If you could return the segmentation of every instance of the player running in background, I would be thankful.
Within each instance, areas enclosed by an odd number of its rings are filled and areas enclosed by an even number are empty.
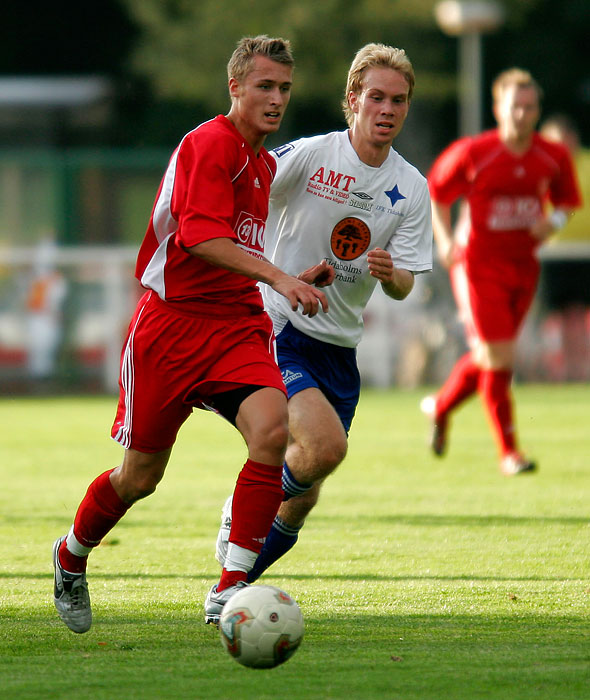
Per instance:
[[[80,505],[68,535],[58,538],[54,544],[55,604],[62,620],[73,632],[84,633],[91,626],[91,610],[85,573],[88,555],[136,501],[153,493],[163,476],[178,430],[194,408],[213,408],[235,425],[247,443],[248,458],[238,477],[234,493],[235,513],[232,541],[219,583],[212,587],[205,604],[206,620],[216,622],[224,604],[243,584],[282,501],[281,474],[288,436],[286,391],[275,359],[272,323],[265,312],[256,280],[272,286],[294,311],[301,305],[303,313],[313,317],[321,306],[325,312],[328,304],[322,292],[286,273],[264,259],[262,250],[270,184],[277,166],[263,146],[264,138],[278,129],[290,96],[293,60],[287,40],[257,37],[241,39],[228,65],[231,108],[227,116],[220,115],[188,133],[173,154],[158,193],[148,229],[138,255],[136,274],[147,291],[139,302],[122,353],[119,404],[111,436],[125,448],[122,464],[93,481]],[[327,269],[325,263],[306,274],[310,280]]]
[[[413,288],[415,274],[432,270],[432,237],[430,203],[426,179],[391,147],[408,114],[415,81],[412,65],[403,50],[371,43],[358,52],[350,68],[343,107],[350,129],[298,140],[273,150],[278,170],[272,186],[265,252],[271,261],[293,274],[320,258],[335,269],[334,283],[325,289],[331,312],[323,318],[302,319],[272,290],[263,290],[264,303],[275,327],[279,363],[288,393],[290,439],[282,475],[285,497],[256,564],[247,577],[254,580],[295,544],[306,517],[316,504],[322,482],[343,460],[347,451],[347,437],[359,398],[360,382],[355,353],[363,330],[362,314],[378,281],[387,296],[402,301]],[[227,543],[233,540],[231,496],[224,506],[215,557],[224,565]]]
[[[498,128],[474,137],[462,138],[452,144],[436,159],[428,176],[433,208],[433,227],[440,261],[452,270],[451,279],[461,316],[466,322],[470,351],[459,359],[445,383],[435,396],[425,398],[420,406],[432,422],[431,447],[437,456],[446,450],[450,415],[466,399],[479,391],[487,410],[499,450],[501,472],[507,476],[534,470],[536,464],[519,451],[512,409],[511,385],[518,332],[534,297],[539,274],[536,250],[550,235],[564,226],[575,208],[580,205],[580,196],[570,155],[563,145],[548,142],[534,131],[540,116],[541,89],[528,72],[515,68],[501,73],[492,85],[493,109]],[[468,237],[464,244],[458,243],[451,227],[451,206],[462,197],[468,202]],[[555,208],[549,214],[544,210],[547,198]]]

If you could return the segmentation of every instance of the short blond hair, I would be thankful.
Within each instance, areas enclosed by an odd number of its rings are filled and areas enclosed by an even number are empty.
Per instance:
[[[281,38],[270,38],[265,35],[259,35],[255,37],[245,37],[240,40],[229,61],[227,67],[228,79],[234,79],[241,83],[251,70],[254,59],[257,55],[265,56],[274,61],[292,67],[294,62],[289,40]]]
[[[492,84],[491,91],[494,102],[499,102],[507,88],[514,86],[521,88],[535,88],[540,102],[543,97],[543,92],[541,87],[533,77],[529,71],[516,67],[505,70],[496,77]]]
[[[345,94],[342,105],[347,123],[352,126],[354,116],[348,102],[348,96],[351,91],[358,94],[362,91],[362,85],[365,74],[368,69],[374,67],[384,67],[399,71],[408,83],[408,100],[412,98],[415,82],[415,77],[412,65],[404,50],[377,43],[370,43],[361,48],[356,54],[349,70]]]

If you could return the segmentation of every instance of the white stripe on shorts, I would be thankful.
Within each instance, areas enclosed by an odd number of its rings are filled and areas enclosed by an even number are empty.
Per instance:
[[[121,363],[120,376],[121,384],[124,394],[125,413],[123,425],[119,429],[113,439],[120,444],[126,449],[130,449],[133,417],[134,381],[134,340],[135,332],[140,321],[146,305],[149,301],[153,292],[150,293],[138,315],[134,326],[130,333],[123,352]]]

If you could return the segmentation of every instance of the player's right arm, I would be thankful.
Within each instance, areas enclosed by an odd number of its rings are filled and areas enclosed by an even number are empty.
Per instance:
[[[241,249],[230,238],[213,238],[186,249],[189,253],[198,257],[211,264],[227,270],[267,284],[289,300],[292,309],[296,311],[301,303],[303,314],[311,317],[315,316],[321,307],[324,312],[328,312],[328,302],[323,292],[307,283],[287,274],[265,259],[257,258]]]
[[[432,200],[431,206],[432,210],[432,222],[434,238],[437,246],[437,251],[439,259],[443,266],[448,269],[452,265],[454,252],[454,238],[452,226],[451,207],[450,205]]]
[[[469,185],[467,174],[471,139],[465,138],[456,141],[446,148],[438,157],[431,168],[427,178],[430,191],[433,231],[439,258],[442,264],[448,269],[452,264],[454,255],[454,233],[452,223],[451,207],[454,202],[466,195]]]

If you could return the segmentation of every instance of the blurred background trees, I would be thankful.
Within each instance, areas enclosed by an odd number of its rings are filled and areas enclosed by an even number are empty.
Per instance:
[[[297,62],[295,92],[280,139],[342,127],[341,102],[347,69],[356,50],[370,40],[404,47],[416,67],[417,85],[413,114],[408,126],[412,136],[412,121],[427,128],[420,130],[421,148],[416,147],[414,156],[425,165],[433,153],[457,135],[457,40],[442,34],[434,21],[435,0],[164,0],[107,0],[91,5],[65,0],[59,3],[7,4],[0,29],[0,75],[97,73],[111,78],[115,86],[115,111],[107,129],[66,136],[71,142],[92,141],[116,145],[174,145],[182,134],[203,119],[228,109],[225,64],[237,40],[243,35],[262,33],[285,36],[292,40]],[[568,112],[581,128],[584,142],[590,138],[590,70],[585,57],[590,29],[588,0],[511,0],[503,3],[507,20],[497,33],[484,37],[484,118],[487,126],[492,124],[487,87],[495,74],[512,64],[530,69],[546,90],[546,111]]]

